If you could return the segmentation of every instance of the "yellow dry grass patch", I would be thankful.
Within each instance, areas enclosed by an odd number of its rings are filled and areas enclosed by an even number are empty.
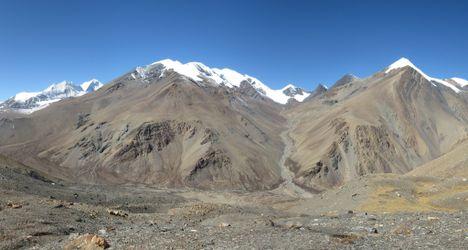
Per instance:
[[[463,184],[450,187],[441,187],[437,182],[425,181],[415,182],[414,188],[413,187],[405,193],[403,193],[401,187],[394,185],[377,186],[366,201],[357,208],[361,211],[380,213],[414,212],[422,212],[439,211],[452,212],[457,210],[455,209],[436,205],[437,201],[442,200],[448,197],[452,197],[458,194],[468,192],[468,184]]]

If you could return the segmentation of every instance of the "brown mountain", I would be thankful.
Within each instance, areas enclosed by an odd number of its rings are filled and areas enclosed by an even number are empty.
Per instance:
[[[13,158],[64,179],[88,183],[138,183],[173,187],[192,186],[202,188],[256,189],[269,189],[281,183],[278,161],[281,156],[282,145],[278,136],[272,136],[280,133],[285,120],[279,113],[281,107],[271,101],[257,100],[256,96],[240,94],[245,88],[235,89],[196,82],[170,70],[163,78],[132,79],[129,73],[115,80],[96,92],[82,97],[62,101],[31,115],[18,118],[4,117],[0,124],[1,150]]]
[[[224,78],[229,72],[204,68],[201,64],[195,64],[199,76],[178,68],[166,70],[159,65],[137,69],[114,80],[95,92],[77,98],[64,100],[30,115],[3,114],[0,120],[0,152],[15,160],[56,178],[84,183],[109,183],[113,184],[132,183],[170,187],[193,187],[207,189],[234,189],[253,190],[278,188],[303,197],[305,190],[318,191],[343,184],[360,176],[375,173],[388,173],[405,174],[436,159],[440,159],[445,154],[463,146],[468,134],[468,102],[465,93],[455,91],[448,82],[428,77],[413,65],[394,66],[363,79],[348,76],[329,90],[322,88],[301,103],[283,106],[268,97],[279,95],[254,78],[247,77],[233,86]],[[459,156],[462,163],[466,156]]]
[[[416,68],[406,66],[386,72],[380,72],[366,79],[355,80],[332,88],[325,95],[288,110],[287,114],[292,124],[290,135],[296,144],[296,150],[290,157],[290,167],[295,171],[295,182],[300,185],[317,189],[323,189],[342,184],[359,176],[375,173],[391,173],[404,174],[448,152],[468,136],[468,102],[462,93],[458,93],[447,87],[430,80]]]

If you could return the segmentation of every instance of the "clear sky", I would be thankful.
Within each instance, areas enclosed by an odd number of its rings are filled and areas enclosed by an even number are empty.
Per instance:
[[[183,62],[200,61],[211,67],[227,67],[258,78],[273,88],[279,88],[290,82],[311,90],[319,83],[331,84],[345,73],[367,76],[383,68],[404,55],[429,75],[440,78],[456,76],[468,79],[468,1],[277,1],[205,0],[187,1],[101,1],[0,0],[0,100],[4,100],[20,91],[38,91],[55,82],[70,80],[78,84],[93,77],[106,82],[140,65],[167,58],[175,59]]]

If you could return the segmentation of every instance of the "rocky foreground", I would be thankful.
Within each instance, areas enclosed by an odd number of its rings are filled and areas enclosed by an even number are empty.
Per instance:
[[[455,178],[439,181],[433,178],[407,177],[392,175],[382,175],[359,179],[337,189],[309,195],[305,198],[292,194],[286,194],[283,185],[272,191],[247,192],[243,191],[202,191],[194,189],[157,189],[143,185],[96,186],[70,183],[48,177],[23,165],[4,159],[0,164],[0,249],[235,249],[331,249],[354,248],[371,249],[408,248],[467,249],[468,243],[468,217],[466,211],[468,204],[468,182],[466,178]]]
[[[351,211],[340,212],[332,211],[321,214],[314,214],[312,210],[301,214],[288,212],[283,209],[296,202],[291,198],[286,198],[270,193],[242,194],[223,194],[196,192],[188,190],[183,191],[157,190],[141,187],[92,187],[64,186],[58,183],[46,183],[31,188],[29,184],[1,186],[0,199],[0,249],[99,249],[253,249],[336,249],[347,248],[370,249],[409,248],[466,249],[468,245],[468,217],[465,211],[449,212],[399,213],[386,214]],[[300,202],[318,202],[312,200]]]

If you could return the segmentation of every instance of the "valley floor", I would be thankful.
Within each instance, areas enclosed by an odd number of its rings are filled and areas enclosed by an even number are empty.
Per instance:
[[[165,190],[142,187],[80,186],[68,185],[29,178],[4,170],[0,175],[0,249],[61,249],[65,246],[69,249],[87,243],[81,236],[88,233],[97,235],[106,241],[111,249],[300,249],[331,249],[354,248],[360,249],[423,248],[466,249],[468,245],[468,217],[466,211],[461,210],[382,213],[336,209],[336,203],[340,208],[353,207],[331,200],[351,196],[345,191],[336,191],[334,196],[330,193],[315,195],[309,199],[300,199],[269,192],[246,193],[238,192],[206,192],[190,190]],[[319,210],[314,207],[324,208]]]

